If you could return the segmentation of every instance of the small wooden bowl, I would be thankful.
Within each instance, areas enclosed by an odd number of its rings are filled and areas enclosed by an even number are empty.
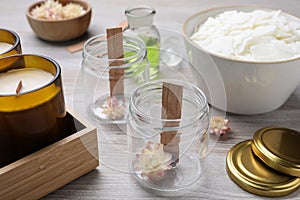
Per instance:
[[[85,1],[79,0],[57,0],[63,5],[70,3],[75,3],[80,5],[86,10],[85,14],[78,17],[69,19],[57,20],[38,19],[32,16],[31,11],[37,6],[41,5],[44,1],[40,1],[29,6],[26,12],[27,19],[32,29],[39,38],[49,41],[65,41],[69,40],[74,39],[84,34],[87,30],[89,26],[91,18],[91,12],[92,10],[90,4]]]

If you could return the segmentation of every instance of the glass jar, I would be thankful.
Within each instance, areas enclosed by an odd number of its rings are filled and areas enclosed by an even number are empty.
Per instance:
[[[64,137],[64,133],[62,121],[66,114],[61,77],[61,69],[58,63],[52,59],[43,56],[27,54],[19,54],[5,57],[0,59],[1,88],[0,95],[0,168],[10,163],[34,152],[55,142]],[[15,90],[18,84],[19,92]],[[51,79],[48,80],[49,74]],[[19,83],[20,76],[22,79]],[[26,85],[23,88],[22,84]]]
[[[145,43],[147,50],[147,57],[151,65],[150,70],[150,79],[151,79],[155,78],[158,74],[159,70],[160,52],[160,36],[159,32],[157,28],[153,23],[153,19],[156,12],[154,8],[143,6],[139,7],[129,8],[125,10],[125,14],[127,17],[128,22],[128,26],[129,27],[125,28],[125,32],[129,32],[134,34],[141,38]]]
[[[192,84],[188,82],[171,79],[166,79],[162,80],[158,80],[146,83],[135,90],[130,100],[127,130],[128,138],[128,148],[130,153],[129,162],[129,167],[134,176],[142,185],[154,190],[161,191],[174,191],[183,189],[195,183],[199,179],[203,172],[204,168],[204,163],[207,153],[209,134],[208,136],[209,120],[209,109],[206,98],[201,90]],[[161,119],[162,101],[162,89],[163,82],[175,83],[183,86],[181,119]],[[163,145],[162,135],[168,131],[174,133],[172,141],[167,144]],[[164,124],[174,123],[172,127],[165,127]],[[178,157],[174,159],[174,151]]]
[[[17,54],[21,54],[22,53],[21,46],[20,37],[13,31],[5,29],[0,29],[0,58],[5,57],[11,55]]]
[[[126,121],[128,111],[128,101],[132,92],[140,85],[149,80],[149,64],[146,55],[147,55],[144,43],[141,39],[133,35],[127,34],[123,34],[123,42],[124,58],[116,59],[108,59],[107,50],[107,43],[106,34],[98,35],[91,38],[85,43],[83,50],[83,55],[81,67],[84,85],[86,106],[90,115],[96,122],[105,123],[112,123],[116,124],[121,123],[125,123]],[[123,71],[123,75],[118,79],[120,80],[116,83],[124,86],[124,90],[123,94],[112,95],[112,90],[117,89],[117,86],[112,88],[111,80],[115,78],[110,74],[111,70],[119,70]],[[116,62],[119,61],[123,63],[121,66],[109,66],[109,63]]]

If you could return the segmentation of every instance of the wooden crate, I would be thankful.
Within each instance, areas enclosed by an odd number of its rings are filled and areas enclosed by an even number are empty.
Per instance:
[[[44,148],[10,164],[4,167],[0,168],[0,199],[10,200],[11,199],[38,199],[92,170],[96,168],[99,164],[98,159],[98,150],[97,133],[96,129],[87,122],[79,118],[69,111],[66,117],[70,120],[75,121],[76,129],[64,138]]]

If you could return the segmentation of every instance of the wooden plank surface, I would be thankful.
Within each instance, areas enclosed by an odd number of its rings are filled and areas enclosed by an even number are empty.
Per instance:
[[[92,19],[88,34],[74,41],[58,43],[51,43],[40,40],[35,36],[26,20],[25,11],[26,7],[36,1],[32,0],[1,0],[0,15],[0,27],[14,30],[20,35],[23,52],[46,55],[56,60],[62,67],[62,76],[65,96],[67,105],[78,112],[84,112],[84,101],[82,97],[83,89],[78,82],[82,53],[78,52],[72,54],[66,51],[65,47],[88,38],[99,33],[105,33],[106,28],[114,26],[126,18],[124,12],[127,7],[144,4],[155,7],[157,11],[154,21],[159,28],[164,28],[181,33],[184,20],[194,13],[204,9],[220,6],[248,4],[280,9],[300,17],[300,5],[299,0],[225,0],[154,0],[148,1],[132,0],[128,1],[120,0],[89,0],[93,8]],[[251,139],[254,132],[258,129],[266,126],[277,125],[300,130],[300,84],[282,107],[275,111],[265,114],[253,116],[243,116],[230,114],[226,115],[230,120],[231,134],[221,138],[214,144],[208,156],[206,170],[199,182],[196,189],[188,188],[185,193],[173,199],[229,199],[233,200],[242,199],[266,199],[246,192],[231,181],[226,172],[225,163],[225,158],[228,150],[235,144],[246,139]],[[99,143],[99,153],[101,165],[95,170],[70,183],[58,190],[48,195],[42,199],[148,199],[164,199],[168,197],[156,194],[142,188],[129,173],[126,173],[127,161],[124,157],[125,153],[119,149],[126,149],[126,136],[122,133],[123,127],[109,126],[98,129]],[[300,200],[300,192],[299,190],[288,196],[279,199]]]

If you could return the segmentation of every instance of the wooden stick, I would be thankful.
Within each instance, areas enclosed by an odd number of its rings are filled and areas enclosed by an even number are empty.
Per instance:
[[[123,46],[123,39],[122,28],[119,27],[117,28],[106,29],[107,35],[107,40],[108,58],[114,60],[108,65],[111,66],[119,66],[123,64],[123,60],[117,60],[124,57]],[[124,77],[124,69],[120,68],[111,68],[109,71],[110,91],[110,96],[112,97],[118,95],[123,95],[124,93],[124,85],[123,81]]]
[[[87,41],[85,40],[68,46],[67,45],[66,50],[71,53],[74,53],[83,49],[84,43]]]
[[[87,41],[83,40],[85,41],[81,41],[81,42],[70,45],[65,48],[68,52],[73,53],[78,52],[76,51],[81,51],[83,49],[84,43]],[[119,27],[120,27],[124,30],[128,25],[128,24],[127,20],[124,20],[120,22],[118,26]],[[101,38],[100,39],[104,40],[107,38],[105,37]]]
[[[20,80],[17,86],[16,90],[16,94],[19,94],[23,86],[22,81],[23,80]]]
[[[181,119],[182,96],[183,92],[183,86],[165,82],[163,83],[162,100],[162,109],[161,118],[164,119]],[[164,150],[172,154],[172,165],[176,165],[179,161],[179,148],[180,136],[178,132],[176,131],[163,131],[161,134],[161,143],[164,144]],[[167,122],[162,126],[167,127],[175,127],[179,126],[179,122]]]

